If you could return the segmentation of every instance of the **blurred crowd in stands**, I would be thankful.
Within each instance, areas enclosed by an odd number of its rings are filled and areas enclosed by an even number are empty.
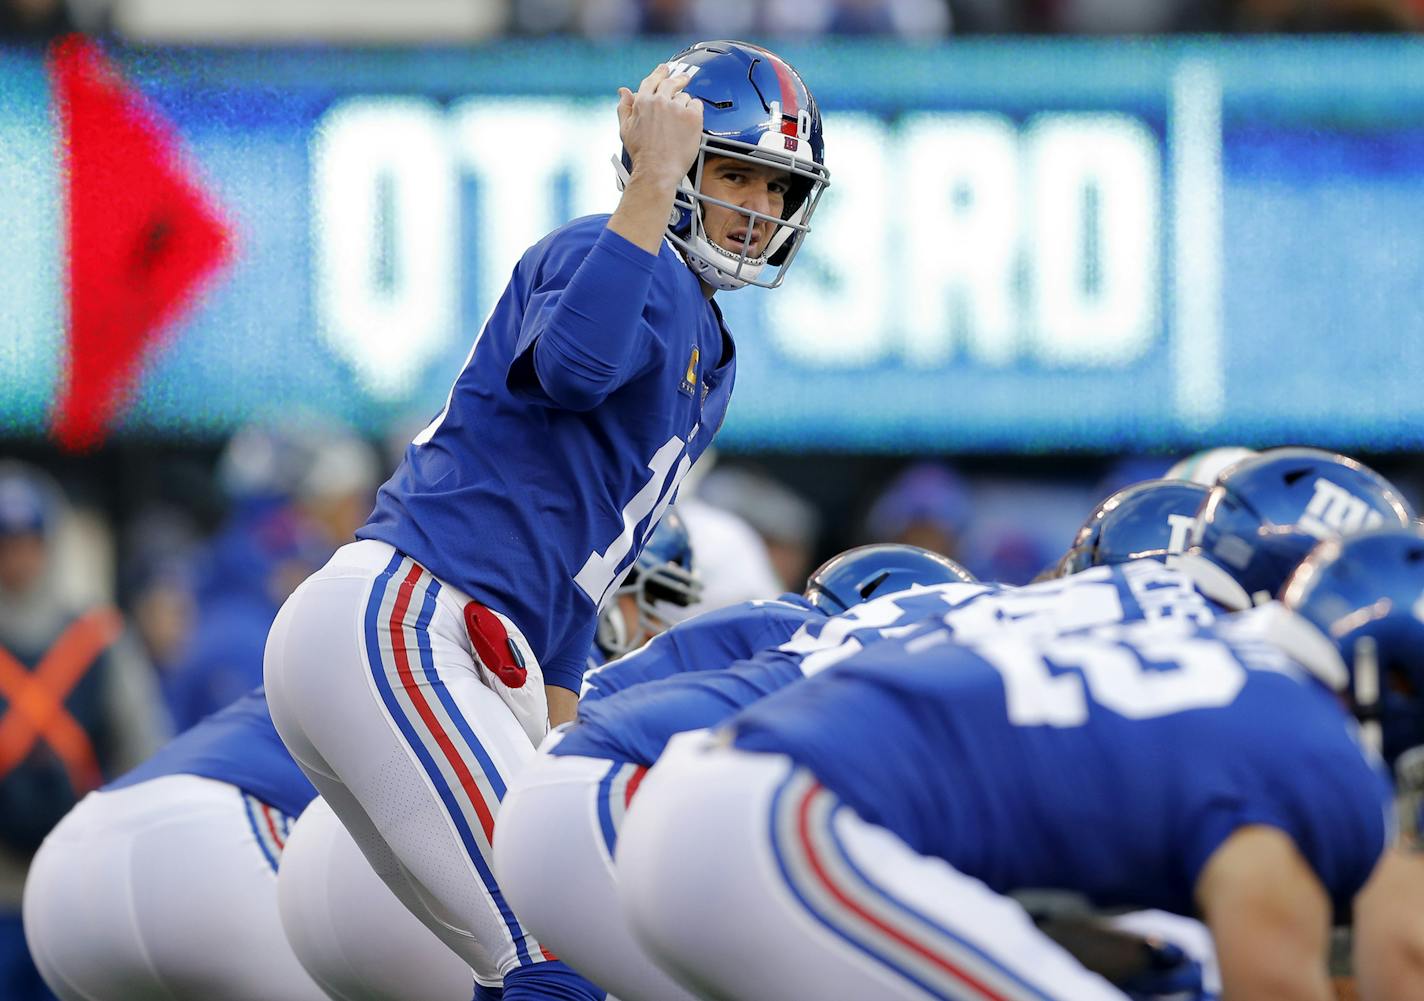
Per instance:
[[[1380,33],[1409,31],[1424,22],[1424,0],[0,0],[0,37],[43,38],[74,29],[111,34],[136,42],[256,43],[307,42],[368,43],[477,42],[493,38],[562,35],[612,41],[637,35],[671,36],[683,39],[727,37],[793,40],[832,36],[875,37],[927,43],[951,36],[986,34],[1146,35],[1169,33]]]

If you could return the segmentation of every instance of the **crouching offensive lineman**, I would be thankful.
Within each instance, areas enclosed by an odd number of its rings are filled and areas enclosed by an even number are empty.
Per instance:
[[[734,999],[1123,998],[1122,992],[1086,969],[1037,929],[1007,893],[1027,887],[1073,890],[1099,903],[1203,915],[1216,944],[1226,996],[1318,1001],[1329,996],[1326,958],[1332,915],[1344,916],[1374,868],[1389,837],[1390,790],[1379,758],[1364,745],[1338,693],[1391,691],[1396,677],[1413,682],[1424,667],[1424,535],[1395,529],[1322,544],[1285,587],[1284,600],[1203,627],[1151,623],[1039,640],[1008,634],[966,648],[938,626],[882,643],[742,711],[723,731],[675,740],[644,782],[620,833],[616,862],[620,900],[638,939],[667,971],[697,993]],[[737,914],[736,920],[709,923],[706,914]]]

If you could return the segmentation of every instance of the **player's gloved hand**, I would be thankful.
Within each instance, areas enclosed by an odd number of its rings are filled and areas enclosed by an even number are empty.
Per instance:
[[[636,93],[625,87],[619,90],[618,114],[621,139],[632,161],[632,178],[675,188],[687,174],[698,152],[702,136],[703,110],[701,102],[682,91],[691,78],[686,74],[672,72],[668,64],[660,64],[642,81]]]
[[[462,612],[473,650],[475,664],[485,685],[505,702],[536,749],[549,731],[548,708],[541,668],[526,643],[507,618],[475,601],[469,601]]]

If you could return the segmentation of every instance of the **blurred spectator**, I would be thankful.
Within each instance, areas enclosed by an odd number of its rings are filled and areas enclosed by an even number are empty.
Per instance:
[[[186,728],[262,682],[262,657],[268,628],[285,598],[339,546],[350,540],[371,509],[381,470],[374,448],[346,430],[310,422],[281,428],[254,426],[239,431],[230,442],[219,464],[219,479],[232,504],[231,512],[198,561],[196,590],[197,614],[192,637],[169,682],[169,703],[178,726]]]
[[[678,502],[676,509],[683,518],[691,539],[694,567],[703,584],[701,600],[685,609],[677,609],[671,617],[679,620],[749,600],[775,598],[783,589],[774,570],[765,544],[756,532],[743,518],[693,497]]]
[[[626,37],[642,34],[660,34],[691,38],[745,38],[757,32],[757,14],[760,4],[754,0],[583,0],[577,19],[578,30],[594,37]],[[524,0],[538,4],[553,0]]]
[[[1413,30],[1418,22],[1407,0],[1236,0],[1232,28],[1237,31],[1279,33],[1393,33]]]
[[[509,0],[73,0],[77,3],[112,5],[111,19],[115,30],[127,38],[152,42],[290,43],[316,41],[379,45],[477,41],[503,33],[509,22]]]
[[[157,749],[168,732],[152,671],[126,633],[121,615],[107,604],[75,605],[63,597],[54,574],[53,537],[67,507],[57,487],[36,471],[15,462],[0,463],[0,997],[13,1001],[49,997],[25,948],[20,919],[21,892],[29,860],[45,835],[81,797],[145,759]]]
[[[711,505],[733,513],[752,526],[765,543],[773,569],[782,591],[801,591],[812,565],[821,525],[821,518],[815,507],[783,484],[765,475],[743,468],[718,467],[707,475],[698,493],[700,499]]]
[[[46,40],[74,30],[75,25],[67,4],[62,0],[0,0],[0,40]]]
[[[890,483],[871,507],[866,525],[870,542],[896,542],[916,545],[955,559],[961,558],[961,540],[972,514],[972,506],[968,489],[961,478],[946,466],[931,462],[911,465]]]
[[[187,516],[170,508],[158,507],[144,511],[126,533],[121,592],[138,636],[150,661],[161,676],[169,676],[186,650],[196,615],[194,563],[199,545],[197,530]]]
[[[1213,5],[1202,0],[1054,0],[1048,7],[1049,27],[1056,33],[1083,35],[1141,35],[1156,34],[1193,27],[1202,28],[1208,25],[1199,23],[1203,9]]]
[[[975,515],[963,535],[961,561],[982,580],[1018,585],[1029,582],[1064,552],[1094,505],[1100,500],[1080,479],[1054,480],[1028,475],[1017,477],[981,476],[974,480]]]
[[[1056,563],[1060,552],[1032,533],[1014,528],[1002,528],[991,536],[988,552],[979,562],[983,579],[1016,586],[1027,584],[1035,579],[1047,568]]]
[[[1135,483],[1165,477],[1172,464],[1172,457],[1138,456],[1126,456],[1111,462],[1093,489],[1093,493],[1098,500],[1104,500],[1118,491]]]
[[[891,35],[907,39],[936,38],[948,34],[951,24],[950,9],[946,0],[766,0],[761,28],[768,33],[779,36],[856,35]]]
[[[813,37],[829,34],[862,35],[893,35],[908,39],[942,37],[950,28],[950,7],[945,0],[719,0],[584,0],[576,21],[580,31],[596,36],[662,35],[719,38],[768,36]],[[566,8],[568,0],[522,0],[517,20],[528,19],[528,9],[546,15],[549,8]]]

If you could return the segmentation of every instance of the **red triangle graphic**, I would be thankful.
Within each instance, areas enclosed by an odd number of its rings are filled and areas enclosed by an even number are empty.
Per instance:
[[[50,52],[50,72],[61,125],[60,140],[66,201],[68,318],[66,363],[52,419],[54,435],[66,448],[83,449],[97,446],[128,401],[145,357],[188,307],[200,287],[231,256],[231,234],[211,202],[183,168],[171,126],[121,78],[92,40],[70,35],[56,43]]]

